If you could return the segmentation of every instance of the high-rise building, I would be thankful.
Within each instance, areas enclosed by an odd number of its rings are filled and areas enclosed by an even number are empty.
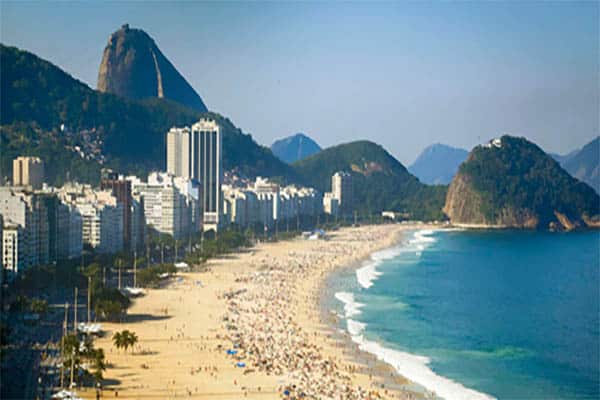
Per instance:
[[[202,119],[192,126],[191,145],[191,167],[192,165],[191,178],[198,180],[201,184],[201,191],[202,198],[201,205],[203,212],[203,227],[205,231],[212,229],[217,231],[222,222],[223,206],[223,201],[221,185],[223,180],[222,161],[222,137],[220,128],[216,121],[211,119]]]
[[[20,233],[11,228],[2,234],[8,233],[15,239],[12,243],[17,243],[19,247],[18,252],[21,255],[18,260],[18,267],[14,271],[31,266],[42,264],[46,264],[50,261],[49,246],[49,234],[47,208],[45,203],[40,195],[27,191],[12,187],[0,187],[0,215],[2,215],[5,227],[13,227],[15,224],[19,226]]]
[[[167,134],[167,172],[179,177],[190,178],[192,173],[191,154],[191,133],[189,127],[180,128],[172,127]]]
[[[327,192],[324,194],[323,201],[323,205],[324,211],[326,214],[335,215],[333,216],[338,215],[339,210],[338,209],[339,204],[337,198],[335,198],[332,192]]]
[[[122,204],[117,201],[109,190],[105,192],[95,192],[92,197],[84,198],[80,198],[75,204],[82,216],[82,233],[83,242],[89,245],[99,253],[106,253],[113,254],[123,250],[123,219]]]
[[[27,250],[27,245],[23,228],[19,224],[8,221],[9,222],[4,222],[2,232],[2,262],[4,270],[8,273],[8,280],[12,280],[20,271],[28,267],[28,261],[25,253]]]
[[[101,172],[101,190],[110,190],[117,200],[122,204],[123,218],[123,245],[125,249],[131,249],[132,223],[133,200],[132,197],[131,183],[111,170],[107,169],[103,169]]]
[[[332,191],[333,197],[338,200],[339,210],[342,214],[348,214],[353,212],[353,190],[352,177],[349,173],[345,172],[336,172],[332,177]]]
[[[146,223],[158,232],[169,234],[175,239],[182,239],[190,233],[197,232],[199,228],[199,204],[197,183],[185,178],[175,177],[170,174],[153,172],[148,177],[148,182],[142,182],[138,179],[131,178],[134,196],[139,196],[143,202],[144,214]]]
[[[42,187],[44,179],[44,165],[41,159],[37,157],[26,157],[22,156],[13,160],[13,186],[27,186],[33,189],[39,189]]]

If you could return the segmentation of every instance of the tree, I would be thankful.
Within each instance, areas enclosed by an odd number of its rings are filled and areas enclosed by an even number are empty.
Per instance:
[[[112,338],[113,339],[113,343],[117,349],[123,348],[126,352],[129,347],[131,347],[133,353],[133,349],[138,340],[138,336],[133,332],[126,329],[120,332],[115,332]]]
[[[114,346],[119,350],[125,347],[125,338],[122,332],[115,332],[112,338]]]

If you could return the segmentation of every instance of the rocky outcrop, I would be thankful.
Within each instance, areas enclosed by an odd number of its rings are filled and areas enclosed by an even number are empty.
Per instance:
[[[156,97],[169,99],[201,112],[207,111],[205,104],[196,92],[159,49],[153,39],[143,30],[131,28],[127,25],[123,25],[120,29],[111,35],[104,51],[98,75],[98,91],[112,93],[130,99],[139,99]]]
[[[598,227],[600,219],[600,197],[587,185],[573,178],[537,146],[523,138],[504,136],[473,149],[468,158],[460,167],[448,190],[443,211],[453,224],[466,227],[570,230],[582,227]]]
[[[450,219],[453,224],[457,226],[476,228],[536,228],[538,224],[538,219],[531,210],[523,208],[513,208],[505,207],[495,212],[489,212],[491,211],[485,199],[485,195],[475,190],[472,186],[468,177],[463,174],[459,174],[455,178],[450,186],[448,191],[444,208],[444,212]]]

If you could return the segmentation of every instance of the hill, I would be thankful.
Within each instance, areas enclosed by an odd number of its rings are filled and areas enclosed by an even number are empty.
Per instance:
[[[427,146],[411,166],[407,169],[422,182],[428,184],[449,184],[456,173],[460,164],[468,157],[468,151],[439,143]]]
[[[598,193],[600,193],[600,137],[596,137],[596,138],[579,150],[569,154],[571,155],[565,161],[560,163],[564,169],[568,171],[571,175],[591,186]]]
[[[345,171],[350,172],[353,178],[354,198],[360,212],[376,213],[385,210],[391,210],[409,213],[411,218],[420,219],[436,219],[443,218],[441,211],[445,197],[446,187],[442,186],[436,187],[424,185],[408,172],[406,168],[380,145],[367,141],[358,141],[327,148],[312,156],[292,164],[296,171],[305,182],[323,192],[331,190],[331,176],[338,171]]]
[[[176,102],[200,112],[206,112],[207,108],[198,94],[159,49],[154,40],[143,30],[131,28],[126,24],[111,35],[105,48],[99,70],[97,87],[100,92],[111,93],[130,99],[137,100],[147,98],[165,98]]]
[[[68,159],[56,165],[66,167],[49,174],[50,183],[58,183],[65,179],[68,170],[67,166],[85,163],[89,168],[71,168],[71,177],[87,182],[95,182],[100,178],[90,171],[102,165],[107,165],[122,172],[143,175],[151,169],[165,169],[165,136],[170,127],[191,124],[203,116],[211,116],[223,125],[224,169],[237,168],[240,172],[249,176],[281,176],[287,179],[293,179],[295,174],[292,168],[275,157],[270,150],[257,144],[250,135],[245,134],[226,118],[214,113],[201,113],[166,99],[128,100],[114,95],[93,90],[52,64],[28,52],[0,44],[0,88],[2,95],[0,99],[0,143],[5,144],[0,155],[0,175],[9,177],[13,155],[27,154],[40,156],[46,163],[60,155]]]
[[[272,152],[279,158],[287,163],[292,163],[303,159],[319,152],[321,148],[314,140],[302,133],[297,133],[297,134],[275,141],[271,146]]]
[[[444,210],[452,222],[456,224],[541,229],[563,227],[567,229],[587,225],[596,225],[600,215],[600,197],[587,185],[570,176],[560,165],[537,146],[523,138],[504,136],[485,145],[475,147],[461,166],[448,191]]]

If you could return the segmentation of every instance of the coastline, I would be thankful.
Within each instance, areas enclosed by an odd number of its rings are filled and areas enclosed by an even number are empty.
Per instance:
[[[322,314],[327,318],[327,311],[338,309],[343,303],[343,309],[335,320],[329,319],[331,329],[343,337],[348,345],[355,349],[355,358],[384,365],[388,370],[379,374],[386,378],[387,387],[406,392],[411,392],[414,397],[432,399],[452,399],[457,398],[475,400],[493,400],[493,397],[485,393],[476,391],[433,371],[429,365],[430,360],[424,356],[396,349],[392,346],[369,339],[364,332],[368,324],[360,321],[361,308],[366,305],[355,299],[355,294],[369,289],[384,272],[376,268],[386,260],[394,259],[404,252],[411,254],[415,252],[418,258],[436,239],[429,237],[434,231],[446,230],[453,231],[463,229],[451,228],[447,229],[429,225],[410,228],[411,237],[404,237],[406,231],[397,233],[402,238],[382,249],[377,250],[364,259],[351,265],[332,272],[331,276],[323,286],[327,290],[323,294],[321,301]],[[349,282],[354,282],[350,289],[346,286]],[[345,322],[345,326],[339,322]]]
[[[106,335],[97,340],[97,346],[105,349],[109,365],[105,374],[104,395],[112,396],[117,391],[119,398],[177,397],[200,398],[281,398],[285,392],[290,396],[316,392],[344,398],[410,399],[422,397],[419,393],[407,389],[408,381],[397,374],[391,366],[352,346],[349,337],[333,330],[321,311],[323,286],[332,272],[355,265],[375,252],[396,245],[404,231],[427,228],[433,225],[404,225],[394,224],[341,229],[332,233],[329,241],[310,241],[299,239],[275,243],[267,243],[209,262],[206,271],[182,274],[165,288],[148,291],[147,295],[135,300],[124,323],[104,324]],[[141,338],[134,354],[119,352],[112,346],[111,337],[114,331],[131,329]],[[86,398],[95,398],[95,392],[88,390],[79,393]]]

